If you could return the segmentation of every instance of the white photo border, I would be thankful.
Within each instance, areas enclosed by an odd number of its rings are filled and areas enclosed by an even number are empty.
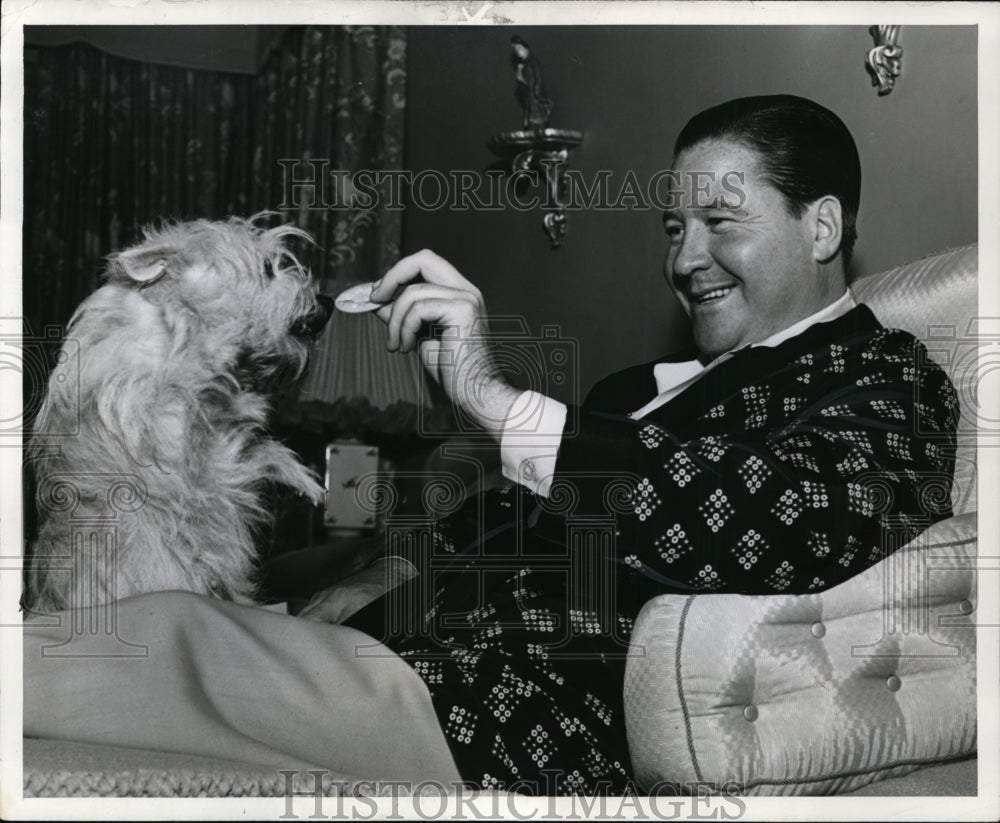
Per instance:
[[[911,25],[978,25],[979,239],[980,272],[1000,272],[1000,38],[1000,3],[955,3],[937,4],[817,2],[481,2],[428,2],[285,0],[7,0],[2,7],[0,167],[0,323],[21,317],[23,71],[24,25],[300,24],[497,25],[723,24],[728,25],[867,25],[882,21]],[[23,799],[19,589],[22,545],[20,444],[5,442],[0,450],[0,599],[0,697],[0,814],[7,819],[278,819],[285,810],[285,799]],[[747,820],[875,820],[984,820],[1000,818],[1000,606],[1000,568],[979,570],[981,626],[978,631],[979,797],[919,797],[745,798]],[[979,525],[981,556],[1000,546],[1000,507],[984,504],[1000,491],[1000,449],[979,447],[980,498]],[[524,820],[573,815],[573,799],[522,798],[516,806]],[[1000,316],[1000,276],[980,276],[980,315]],[[0,369],[0,398],[6,415],[22,406],[20,375]],[[1000,380],[983,381],[978,399],[985,408],[1000,408]],[[411,818],[414,811],[403,798],[395,810],[383,797],[379,817]],[[314,812],[310,798],[296,798],[295,814],[305,820]],[[630,807],[638,818],[651,810],[641,800]]]

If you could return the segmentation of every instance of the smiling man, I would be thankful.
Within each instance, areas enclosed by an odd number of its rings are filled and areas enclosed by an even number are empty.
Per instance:
[[[934,506],[926,484],[950,484],[957,410],[954,388],[908,332],[884,329],[867,306],[857,305],[845,282],[860,198],[860,164],[854,140],[838,116],[809,100],[783,95],[733,100],[698,114],[684,128],[673,150],[676,175],[699,181],[665,213],[667,282],[691,320],[695,347],[676,356],[626,369],[600,381],[579,408],[510,386],[492,360],[486,340],[476,330],[486,312],[481,293],[451,265],[428,250],[399,261],[373,291],[392,351],[419,347],[425,363],[453,400],[499,442],[505,476],[519,484],[461,517],[438,523],[434,544],[458,553],[453,580],[441,576],[426,626],[386,638],[370,606],[347,622],[384,640],[424,675],[462,777],[488,785],[508,786],[554,768],[556,792],[620,790],[629,768],[621,700],[624,649],[635,617],[648,598],[666,592],[810,593],[824,590],[860,572],[950,512],[949,504]],[[570,557],[571,533],[612,516],[614,541],[607,557],[557,579],[539,570],[536,557]],[[479,557],[498,551],[519,567],[495,578],[479,568]],[[446,327],[443,335],[421,337],[428,322]],[[452,617],[447,630],[432,625],[441,614]],[[584,590],[607,593],[587,601]]]
[[[758,343],[826,307],[846,293],[844,258],[840,252],[844,209],[836,195],[821,196],[799,208],[789,207],[784,194],[771,184],[766,173],[767,159],[734,138],[708,138],[682,149],[674,165],[681,178],[707,175],[711,205],[683,204],[665,213],[664,223],[669,242],[665,265],[666,279],[691,320],[695,344],[703,361],[750,344]],[[720,184],[730,169],[740,169],[744,198],[742,206],[731,206]]]

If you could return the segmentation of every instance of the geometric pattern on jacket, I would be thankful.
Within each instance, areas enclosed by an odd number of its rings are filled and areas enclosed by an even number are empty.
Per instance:
[[[860,305],[833,321],[818,324],[774,347],[745,347],[670,401],[637,421],[626,416],[656,394],[652,363],[621,371],[595,385],[581,409],[572,408],[557,463],[552,486],[572,485],[579,512],[596,513],[615,506],[618,560],[630,569],[627,585],[641,600],[668,588],[749,593],[805,593],[823,590],[848,579],[908,542],[932,523],[951,515],[950,494],[959,408],[955,390],[943,370],[929,358],[923,345],[906,331],[884,329],[867,306]],[[548,532],[554,538],[559,526],[549,519]],[[617,495],[607,479],[616,478]]]

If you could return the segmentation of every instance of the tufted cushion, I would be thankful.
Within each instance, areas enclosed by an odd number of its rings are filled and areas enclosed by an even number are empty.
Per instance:
[[[846,792],[882,777],[899,776],[927,764],[965,757],[976,747],[975,636],[975,515],[962,515],[937,524],[901,550],[855,578],[820,594],[795,596],[663,595],[647,603],[637,621],[625,678],[626,722],[636,776],[647,790],[659,782],[732,784],[748,794],[821,794]]]
[[[975,470],[977,421],[980,416],[976,389],[977,369],[982,352],[974,340],[978,332],[975,324],[978,311],[978,261],[976,245],[970,245],[922,258],[890,270],[854,281],[851,287],[858,300],[867,304],[885,326],[907,330],[925,343],[932,358],[944,367],[956,388],[962,408],[958,434],[958,450],[952,498],[955,514],[976,511],[976,477]]]

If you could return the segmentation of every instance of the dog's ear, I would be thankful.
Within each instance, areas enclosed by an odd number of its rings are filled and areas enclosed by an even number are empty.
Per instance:
[[[118,265],[122,274],[128,279],[135,283],[146,285],[156,282],[166,273],[170,258],[179,252],[174,246],[162,245],[160,246],[142,246],[120,252],[112,258]]]

